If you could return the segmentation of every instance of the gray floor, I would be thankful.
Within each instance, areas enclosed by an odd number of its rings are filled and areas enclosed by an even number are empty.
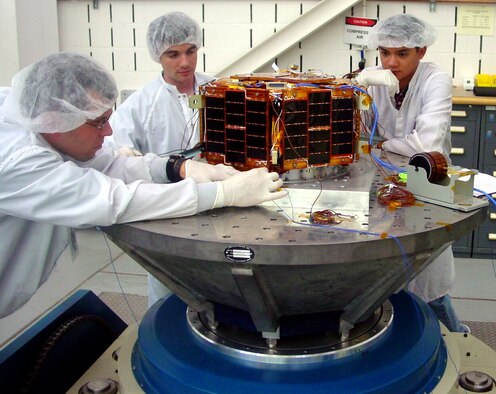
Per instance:
[[[103,233],[94,229],[77,231],[79,254],[74,261],[68,256],[64,256],[51,276],[30,301],[15,313],[0,320],[0,348],[2,347],[61,300],[80,288],[91,290],[115,307],[127,322],[140,319],[146,309],[147,275],[145,270],[104,237]],[[466,259],[456,258],[457,278],[451,296],[460,319],[472,325],[473,334],[496,348],[496,342],[488,343],[496,332],[496,263],[491,259]]]

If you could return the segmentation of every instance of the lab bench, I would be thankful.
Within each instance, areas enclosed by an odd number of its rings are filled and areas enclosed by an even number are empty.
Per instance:
[[[453,164],[467,168],[476,169],[483,173],[496,176],[496,97],[484,96],[475,96],[473,92],[455,88],[453,92],[453,102],[451,128],[452,151],[450,156]],[[453,246],[455,255],[461,257],[492,258],[496,251],[496,211],[491,207],[487,219],[479,228],[458,240]]]

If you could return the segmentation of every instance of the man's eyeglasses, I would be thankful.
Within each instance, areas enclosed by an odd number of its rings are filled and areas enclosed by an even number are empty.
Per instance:
[[[102,130],[105,126],[109,120],[109,119],[113,112],[112,108],[111,111],[106,117],[101,119],[97,122],[93,122],[87,121],[86,124],[97,128],[100,130]]]

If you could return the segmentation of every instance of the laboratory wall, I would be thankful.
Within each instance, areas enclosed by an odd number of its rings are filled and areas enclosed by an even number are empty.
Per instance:
[[[0,86],[8,86],[14,74],[23,67],[36,61],[45,55],[59,50],[57,14],[57,0],[0,0],[0,51],[1,55],[0,62]]]
[[[56,4],[59,47],[60,51],[73,51],[91,55],[105,65],[114,75],[120,90],[135,90],[154,78],[161,66],[151,60],[146,45],[146,32],[149,22],[164,13],[175,10],[183,11],[198,21],[203,31],[203,45],[199,53],[198,70],[217,76],[219,72],[258,45],[267,40],[282,29],[291,29],[292,23],[321,1],[295,1],[250,0],[227,1],[215,0],[191,1],[124,0],[58,0]],[[437,41],[429,49],[424,60],[436,62],[452,76],[456,86],[461,86],[463,78],[480,73],[496,74],[496,40],[494,28],[491,34],[460,34],[458,28],[461,7],[468,4],[424,1],[359,1],[339,15],[329,15],[329,21],[309,35],[301,38],[299,29],[294,30],[294,44],[273,55],[273,59],[254,70],[242,71],[271,71],[271,65],[274,61],[281,70],[295,64],[303,72],[313,68],[339,77],[357,68],[361,57],[365,57],[367,66],[377,64],[377,54],[375,50],[362,51],[360,45],[351,45],[345,41],[345,16],[356,16],[383,19],[393,14],[407,12],[422,18],[435,26],[439,33]],[[470,6],[484,7],[493,17],[491,22],[494,26],[495,4],[470,2]]]

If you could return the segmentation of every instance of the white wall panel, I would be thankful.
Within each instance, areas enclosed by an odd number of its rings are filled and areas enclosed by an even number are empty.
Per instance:
[[[252,34],[252,46],[254,47],[269,38],[274,34],[274,25],[270,24],[263,25],[261,24],[251,24]]]
[[[108,69],[108,70],[113,71],[112,53],[110,49],[109,48],[93,47],[92,47],[90,51],[90,54]],[[119,89],[123,89],[118,85]]]
[[[480,56],[481,64],[481,68],[480,73],[485,74],[496,74],[496,59],[494,55],[484,54],[482,54],[478,56]]]
[[[411,13],[423,20],[436,26],[442,20],[449,20],[448,24],[451,25],[453,20],[453,14],[447,16],[441,4],[435,2],[435,12],[430,11],[430,5],[428,1],[426,1],[426,4],[420,6],[414,2],[410,3],[404,2],[402,3],[405,4],[405,13]],[[381,13],[381,18],[383,17]],[[383,7],[380,8],[383,9]]]
[[[315,69],[334,75],[339,78],[348,72],[350,61],[350,55],[349,51],[336,51],[333,56],[325,56],[323,59],[321,51],[315,50],[305,52],[303,67],[304,70]],[[358,68],[359,55],[354,63],[356,68]],[[319,67],[312,66],[319,63]]]
[[[236,25],[214,24],[209,24],[204,27],[204,43],[206,52],[211,48],[215,49],[222,48],[235,48],[249,50],[250,48],[250,30],[249,25]]]
[[[204,23],[211,24],[234,25],[250,24],[250,3],[246,1],[213,1],[209,3],[205,2]]]
[[[453,54],[455,42],[455,36],[456,28],[453,26],[449,27],[441,27],[437,28],[438,36],[436,40],[432,46],[428,48],[428,52],[434,52],[444,54]]]
[[[307,2],[293,1],[281,1],[277,2],[274,2],[274,10],[277,4],[277,24],[286,25],[295,19],[299,16],[306,10],[310,9],[315,5],[319,3],[318,1]]]
[[[139,47],[135,48],[137,68],[138,73],[145,72],[143,73],[150,72],[158,72],[162,69],[160,64],[152,60],[149,54],[148,47]]]
[[[468,35],[459,35],[459,33],[456,37],[456,49],[457,53],[464,54],[480,54],[480,36]]]
[[[148,24],[142,23],[136,23],[134,24],[133,24],[135,39],[135,47],[138,48],[143,48],[147,49],[147,55],[148,53],[147,45],[146,40],[147,42],[147,36]]]
[[[133,11],[132,7],[127,2],[123,2],[115,1],[111,3],[112,7],[112,21],[122,23],[129,24],[133,22]]]
[[[492,35],[494,36],[483,36],[482,41],[482,52],[483,54],[494,55],[496,52],[496,35]],[[496,59],[493,58],[494,62]]]
[[[0,50],[2,54],[2,61],[0,71],[0,86],[10,86],[12,77],[20,68],[19,54],[20,50],[18,47],[17,21],[16,4],[12,1],[2,3],[0,15],[0,36],[2,37],[2,41],[0,41]]]
[[[301,60],[302,56],[302,52],[298,45],[295,45],[283,53],[274,58],[273,61],[268,63],[269,68],[268,71],[273,72],[272,65],[274,61],[281,70],[286,70],[290,69],[290,66],[295,65],[299,67]]]
[[[61,50],[68,51],[73,51],[73,48],[85,47],[89,49],[88,17],[88,4],[79,2],[74,3],[74,7],[61,7],[60,2],[58,5],[58,14],[59,38]]]
[[[107,24],[102,24],[92,23],[89,27],[91,31],[91,46],[95,48],[111,48],[111,26]]]
[[[182,11],[191,15],[190,16],[198,18],[201,14],[201,9],[196,9],[201,7],[201,3],[197,1],[151,1],[143,0],[133,1],[123,0],[122,2],[130,5],[134,5],[135,17],[135,21],[148,23],[162,14],[172,11]]]
[[[436,3],[434,12],[430,12],[428,6],[424,6],[420,7],[420,13],[417,13],[417,8],[411,12],[417,15],[421,14],[423,18],[437,28],[442,27],[453,27],[454,25],[455,17],[457,6],[451,3]]]
[[[223,49],[213,48],[211,51],[210,49],[207,57],[206,55],[206,67],[205,72],[209,74],[214,75],[216,71],[221,69],[227,64],[233,62],[240,57],[246,52],[240,49],[235,48],[229,49]]]
[[[123,24],[125,23],[118,24],[114,23],[112,27],[113,32],[112,37],[113,37],[112,44],[113,47],[120,48],[124,51],[129,48],[134,47],[133,28],[131,24]],[[140,36],[140,41],[142,41],[146,38]]]
[[[429,50],[424,58],[424,61],[436,63],[439,66],[445,71],[449,74],[452,74],[453,66],[453,56],[435,52],[430,51]]]
[[[62,29],[62,33],[59,36],[60,48],[64,51],[68,51],[68,48],[81,47],[90,48],[89,41],[89,33],[87,21],[83,24],[79,23],[80,21],[75,18],[69,18],[65,19],[59,15],[60,22],[58,26]]]
[[[120,89],[120,91],[125,90],[136,90],[143,86],[158,76],[158,67],[161,66],[156,65],[155,69],[151,71],[145,72],[141,72],[137,73],[132,71],[128,72],[121,71],[117,71],[113,73],[116,81],[127,81],[126,89]]]
[[[90,6],[89,11],[90,23],[99,25],[108,24],[111,22],[111,8],[112,3],[107,1],[98,3],[100,4],[99,8],[95,9]]]
[[[239,58],[251,49],[271,37],[274,33],[290,23],[320,1],[309,1],[242,0],[236,1],[209,0],[199,1],[115,0],[99,0],[99,9],[93,9],[93,1],[87,0],[74,1],[58,0],[60,50],[73,50],[83,53],[90,53],[113,71],[120,89],[136,89],[149,80],[159,72],[161,66],[150,60],[146,44],[146,32],[149,22],[164,13],[176,10],[183,11],[198,21],[204,31],[205,43],[198,56],[198,70],[214,74]],[[483,37],[481,54],[480,36],[456,36],[456,23],[457,5],[449,3],[436,3],[435,12],[430,11],[429,2],[395,1],[367,1],[364,6],[358,5],[347,11],[347,15],[385,18],[405,11],[421,17],[438,28],[438,40],[428,51],[426,60],[436,62],[453,76],[456,83],[464,76],[482,72],[496,74],[496,38],[492,36]],[[303,71],[310,69],[320,69],[336,76],[340,76],[358,67],[360,48],[343,42],[344,14],[282,53],[276,56],[280,68],[287,68],[290,64],[303,65]],[[376,64],[377,54],[375,50],[366,50],[367,67]],[[256,70],[271,72],[271,61]],[[91,45],[88,37],[91,30]]]
[[[404,11],[405,7],[408,7],[408,3],[406,6],[405,2],[397,1],[398,2],[391,1],[386,2],[388,3],[377,2],[375,6],[378,6],[378,16],[375,12],[366,16],[378,17],[383,20],[393,15],[405,12]],[[412,11],[407,11],[408,12],[414,12]]]
[[[271,26],[276,23],[275,20],[275,7],[274,2],[270,1],[255,1],[249,2],[251,5],[251,11],[252,23],[260,25],[265,24]]]
[[[340,17],[339,20],[331,22],[324,26],[319,30],[319,34],[314,34],[306,38],[302,42],[302,47],[306,50],[321,50],[323,57],[331,56],[331,51],[341,51],[349,49],[349,44],[344,42],[344,21]]]
[[[135,72],[135,51],[131,48],[122,48],[121,50],[114,52],[114,70],[117,74],[117,72]]]
[[[460,54],[455,57],[455,74],[461,78],[465,76],[473,76],[477,73],[479,63],[480,55],[468,54]]]

